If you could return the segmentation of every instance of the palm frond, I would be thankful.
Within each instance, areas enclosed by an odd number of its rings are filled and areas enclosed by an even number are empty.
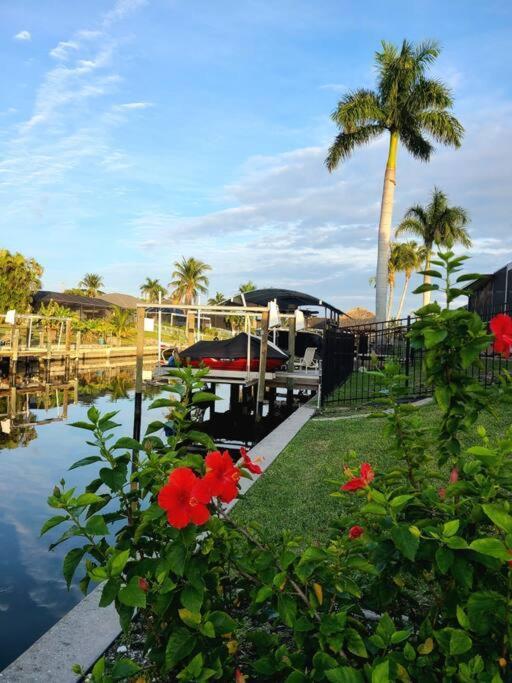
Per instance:
[[[400,130],[400,136],[405,146],[412,156],[423,161],[429,161],[431,155],[433,151],[433,146],[427,139],[426,140],[418,129],[412,127]]]
[[[331,172],[343,161],[350,157],[353,151],[358,147],[364,144],[367,144],[386,130],[384,126],[380,124],[371,124],[357,129],[352,132],[343,132],[337,135],[334,142],[329,149],[325,162],[328,169]]]
[[[361,126],[373,123],[379,123],[384,121],[384,115],[377,95],[374,91],[361,89],[346,94],[339,102],[336,109],[331,116],[332,120],[337,124],[339,128],[346,132],[350,132]]]
[[[446,111],[439,111],[432,110],[423,112],[418,115],[418,120],[423,129],[429,133],[434,140],[443,144],[453,146],[459,149],[464,133],[464,129],[462,125],[455,116]]]

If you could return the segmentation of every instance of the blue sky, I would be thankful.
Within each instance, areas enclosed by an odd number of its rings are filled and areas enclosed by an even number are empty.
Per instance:
[[[346,309],[356,305],[372,306],[373,293],[367,283],[374,270],[376,237],[386,140],[377,141],[329,176],[322,162],[335,130],[328,116],[346,89],[374,85],[373,55],[381,40],[438,38],[444,49],[434,71],[452,87],[456,100],[455,111],[467,130],[462,150],[440,149],[427,166],[400,152],[394,222],[410,204],[426,201],[434,183],[444,189],[453,203],[465,206],[471,212],[474,244],[472,270],[491,271],[512,259],[511,173],[512,65],[508,52],[512,37],[512,7],[509,2],[359,2],[295,0],[91,0],[71,3],[67,0],[19,0],[0,3],[0,42],[3,83],[0,98],[0,245],[37,258],[45,267],[44,286],[51,289],[75,286],[85,272],[101,273],[107,290],[135,293],[146,275],[168,282],[173,261],[191,254],[212,264],[211,290],[229,293],[249,277],[261,286],[282,286],[306,290]]]

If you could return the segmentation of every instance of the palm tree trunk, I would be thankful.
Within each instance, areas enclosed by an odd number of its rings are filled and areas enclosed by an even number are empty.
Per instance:
[[[390,138],[389,151],[384,180],[380,216],[378,238],[378,248],[376,282],[376,319],[378,323],[385,320],[386,313],[388,278],[388,263],[390,247],[390,242],[392,215],[395,186],[397,149],[399,136],[397,132],[392,132]]]
[[[389,295],[386,313],[386,320],[390,320],[391,318],[393,305],[394,291],[394,278],[389,284]]]
[[[411,276],[411,274],[406,273],[405,276],[404,286],[402,292],[400,300],[396,318],[397,318],[397,321],[401,317],[407,291],[409,283]]]
[[[431,292],[430,291],[426,292],[423,292],[423,306],[428,305],[431,300]],[[425,259],[425,270],[429,270],[430,268],[431,251],[428,249]],[[431,277],[427,275],[424,275],[423,284],[431,284]]]

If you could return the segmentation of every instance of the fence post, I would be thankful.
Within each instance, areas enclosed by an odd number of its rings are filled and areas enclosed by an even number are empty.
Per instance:
[[[410,314],[407,318],[406,347],[405,371],[407,377],[406,384],[407,390],[409,387],[410,361],[410,351],[411,351],[409,334],[410,330],[411,322]]]

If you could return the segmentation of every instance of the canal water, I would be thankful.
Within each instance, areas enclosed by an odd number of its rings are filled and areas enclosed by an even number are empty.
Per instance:
[[[67,472],[72,463],[95,452],[86,444],[87,432],[71,427],[68,423],[86,419],[87,409],[93,404],[102,412],[118,410],[115,420],[122,424],[116,431],[117,436],[132,435],[134,395],[131,379],[133,372],[126,373],[109,379],[99,376],[80,381],[75,402],[66,402],[71,398],[60,390],[50,390],[43,394],[19,394],[16,401],[16,416],[5,417],[10,412],[6,397],[0,399],[0,671],[18,656],[80,600],[82,595],[75,583],[68,592],[61,571],[63,557],[72,546],[63,543],[50,553],[47,546],[60,535],[59,528],[52,530],[41,538],[39,532],[44,521],[55,513],[46,502],[55,484],[64,476],[67,486],[76,486],[79,491],[95,476],[94,465]],[[203,428],[213,436],[219,446],[237,448],[241,445],[251,446],[281,422],[293,409],[279,402],[271,414],[267,414],[256,429],[253,418],[229,411],[229,387],[217,385],[217,392],[223,399],[217,402],[215,416],[205,415]],[[150,395],[144,395],[142,417],[142,434],[149,422],[164,417],[165,409],[148,410],[149,405],[159,394],[159,390],[151,387]]]

